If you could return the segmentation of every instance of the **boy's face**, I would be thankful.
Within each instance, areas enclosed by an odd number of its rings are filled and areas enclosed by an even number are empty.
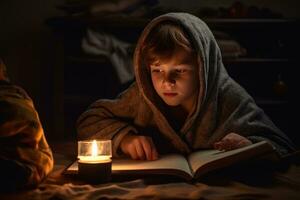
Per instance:
[[[180,105],[189,112],[191,111],[195,102],[197,98],[198,92],[198,83],[199,85],[197,61],[194,55],[182,49],[178,49],[170,59],[155,62],[150,65],[151,75],[153,85],[157,93],[163,100],[167,105],[172,106],[178,106]]]

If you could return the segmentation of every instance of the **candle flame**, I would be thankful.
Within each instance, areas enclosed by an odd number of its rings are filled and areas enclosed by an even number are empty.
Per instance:
[[[92,145],[92,156],[95,157],[98,155],[98,149],[96,140],[93,140]]]

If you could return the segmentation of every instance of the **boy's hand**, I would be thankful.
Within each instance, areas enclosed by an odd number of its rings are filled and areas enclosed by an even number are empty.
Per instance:
[[[252,142],[246,138],[238,134],[234,133],[230,133],[228,134],[218,142],[214,143],[214,148],[220,150],[226,150],[224,151],[235,149],[246,146],[252,144]]]
[[[133,159],[138,160],[154,160],[158,159],[158,154],[155,146],[151,138],[151,137],[142,136],[132,135],[129,134],[123,138],[121,142],[120,147],[123,152],[128,155]]]

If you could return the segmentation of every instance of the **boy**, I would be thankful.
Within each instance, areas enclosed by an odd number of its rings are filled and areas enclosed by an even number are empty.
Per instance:
[[[45,137],[42,126],[39,119],[38,114],[34,107],[31,99],[23,89],[10,83],[6,73],[6,68],[0,57],[0,170],[0,179],[1,191],[9,191],[23,189],[36,186],[46,177],[53,167],[53,159],[52,154]]]
[[[223,150],[235,149],[258,141],[265,140],[269,141],[282,156],[293,149],[289,140],[271,121],[242,87],[229,77],[223,65],[220,50],[211,32],[205,23],[195,16],[185,13],[169,13],[156,18],[149,23],[139,38],[134,55],[134,62],[136,82],[132,85],[115,100],[99,100],[92,104],[78,119],[78,127],[79,139],[113,139],[113,156],[125,154],[134,159],[141,159],[154,160],[158,158],[158,154],[172,152],[188,153],[201,148],[215,148]]]

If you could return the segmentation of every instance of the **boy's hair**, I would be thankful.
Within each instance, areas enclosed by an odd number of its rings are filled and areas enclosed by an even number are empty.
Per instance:
[[[173,22],[165,22],[158,25],[152,29],[145,39],[142,45],[142,54],[145,65],[149,66],[159,60],[166,60],[172,57],[172,56],[180,47],[187,51],[192,53],[194,51],[192,45],[189,40],[187,35],[181,26]]]

